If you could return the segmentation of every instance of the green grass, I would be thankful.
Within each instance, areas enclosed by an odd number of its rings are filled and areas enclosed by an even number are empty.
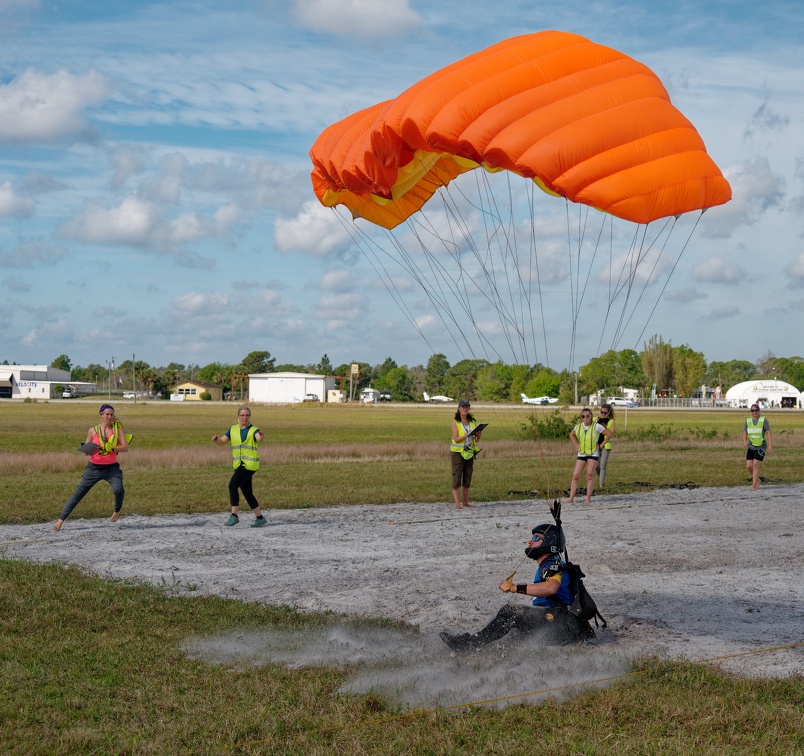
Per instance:
[[[175,596],[170,589],[96,578],[69,567],[0,559],[0,752],[16,754],[332,753],[511,754],[532,750],[595,754],[692,753],[804,753],[801,725],[804,680],[742,680],[696,664],[644,662],[629,679],[601,692],[584,692],[564,703],[548,702],[535,709],[526,699],[501,711],[476,708],[409,715],[378,695],[345,695],[337,692],[349,670],[331,667],[294,670],[275,665],[235,668],[189,659],[180,648],[186,638],[257,630],[319,626],[336,620],[332,615],[304,615],[286,608],[207,597]],[[265,507],[300,507],[405,501],[449,501],[449,476],[446,449],[452,409],[436,407],[311,407],[254,407],[254,421],[269,434],[264,463],[254,482]],[[214,448],[209,438],[234,422],[235,406],[155,404],[118,407],[118,414],[135,438],[131,454],[121,457],[128,492],[123,514],[225,511],[229,450]],[[645,490],[636,483],[669,484],[746,485],[740,428],[745,412],[632,412],[620,413],[606,494]],[[1,403],[0,408],[0,523],[52,521],[77,481],[85,460],[73,451],[95,420],[95,403]],[[479,419],[491,422],[476,469],[474,500],[506,499],[509,491],[568,487],[574,457],[568,441],[526,442],[520,439],[527,408],[476,408]],[[768,413],[775,433],[775,450],[763,467],[763,474],[783,481],[800,481],[804,416],[795,412]],[[73,517],[109,516],[110,490],[101,484],[80,504]]]
[[[687,663],[644,662],[629,679],[603,691],[583,692],[565,703],[546,702],[537,711],[526,702],[497,711],[481,707],[410,715],[376,695],[349,695],[337,693],[349,669],[313,668],[294,670],[275,665],[235,667],[209,664],[185,656],[180,645],[188,638],[253,630],[319,626],[335,620],[331,615],[304,615],[282,608],[209,597],[171,596],[169,590],[88,576],[73,568],[2,559],[0,563],[0,680],[0,751],[17,754],[330,753],[512,754],[534,749],[550,752],[599,754],[698,753],[793,754],[804,750],[801,722],[804,679],[744,680]],[[527,664],[523,664],[523,693],[528,691]]]
[[[267,434],[262,466],[255,479],[255,492],[264,508],[298,508],[339,504],[450,501],[448,443],[453,408],[426,406],[299,405],[288,407],[253,407],[253,419]],[[127,490],[124,513],[152,514],[224,511],[228,505],[229,449],[215,447],[209,438],[226,430],[236,416],[235,405],[164,403],[119,405],[118,413],[127,431],[135,433],[130,453],[120,456]],[[604,495],[646,490],[640,483],[662,486],[685,484],[735,486],[747,483],[741,432],[745,412],[721,410],[660,411],[640,410],[618,413],[616,434]],[[80,477],[86,459],[74,451],[96,419],[94,404],[62,402],[0,404],[0,523],[44,522],[55,518]],[[502,406],[474,408],[479,419],[491,423],[482,441],[483,452],[477,460],[472,495],[477,502],[526,497],[521,492],[537,490],[553,497],[568,489],[575,457],[569,440],[525,441],[523,425],[533,411],[546,418],[553,409]],[[761,475],[778,482],[804,481],[799,449],[804,445],[804,414],[793,411],[767,412],[774,432],[774,450],[762,466]],[[108,517],[112,503],[107,485],[101,483],[78,507],[72,517]],[[563,415],[570,420],[576,413],[566,410]]]

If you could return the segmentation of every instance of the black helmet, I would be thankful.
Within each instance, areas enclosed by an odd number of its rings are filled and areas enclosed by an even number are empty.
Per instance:
[[[545,523],[536,526],[532,530],[532,535],[539,534],[543,536],[543,540],[539,546],[524,549],[526,556],[532,559],[536,559],[543,554],[555,554],[559,555],[564,551],[566,544],[565,536],[562,528],[553,524]]]

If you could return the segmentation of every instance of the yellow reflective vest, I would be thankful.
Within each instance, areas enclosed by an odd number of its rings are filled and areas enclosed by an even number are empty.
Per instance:
[[[258,447],[255,435],[258,430],[255,426],[250,425],[245,440],[241,442],[241,429],[239,424],[231,427],[229,433],[230,442],[232,446],[233,468],[238,469],[242,463],[247,470],[254,471],[258,470],[259,466],[259,462]]]
[[[475,436],[472,436],[470,440],[470,445],[468,448],[465,444],[465,440],[457,443],[456,444],[452,439],[449,451],[459,453],[467,460],[473,458],[477,448],[477,441]],[[475,428],[477,424],[474,420],[469,420],[469,429],[471,430]],[[463,428],[463,424],[459,421],[455,421],[459,430]]]
[[[587,430],[582,421],[574,429],[579,444],[578,455],[591,456],[596,456],[600,453],[597,447],[599,434],[596,431],[597,422],[593,421]]]
[[[760,416],[755,425],[751,417],[746,420],[746,429],[750,446],[757,448],[759,448],[763,446],[765,442],[764,432],[765,422],[765,418]]]

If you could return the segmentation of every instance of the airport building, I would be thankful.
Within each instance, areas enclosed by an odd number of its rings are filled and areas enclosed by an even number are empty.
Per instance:
[[[336,377],[292,372],[277,372],[275,373],[249,374],[248,393],[249,402],[272,403],[298,403],[306,401],[333,401],[333,396],[341,394],[336,389]]]
[[[728,406],[749,408],[751,404],[756,403],[762,408],[802,408],[801,392],[790,384],[777,380],[757,380],[743,382],[732,387],[726,392],[726,399]]]
[[[27,398],[43,400],[57,398],[61,398],[64,390],[71,386],[78,393],[94,393],[98,390],[95,383],[74,382],[70,381],[71,372],[45,365],[0,365],[0,399],[23,399]]]

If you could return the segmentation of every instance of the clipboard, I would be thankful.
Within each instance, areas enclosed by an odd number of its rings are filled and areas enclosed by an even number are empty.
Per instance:
[[[469,436],[472,436],[483,431],[488,425],[488,423],[479,423],[475,428],[470,431]]]
[[[82,453],[89,456],[93,454],[99,450],[100,446],[93,442],[87,442],[79,446],[77,450]]]

